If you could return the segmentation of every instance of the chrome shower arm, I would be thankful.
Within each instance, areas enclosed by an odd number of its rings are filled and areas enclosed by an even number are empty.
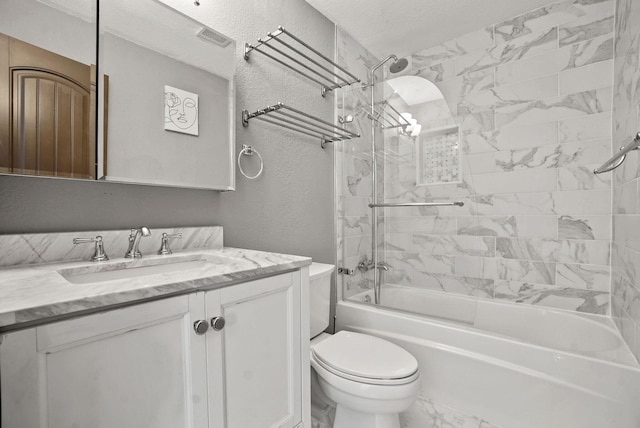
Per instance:
[[[370,82],[366,84],[363,83],[361,87],[362,87],[363,90],[373,86],[374,84],[374,72],[383,65],[387,62],[392,59],[395,61],[398,61],[398,57],[396,55],[392,54],[391,54],[369,70],[370,74]]]

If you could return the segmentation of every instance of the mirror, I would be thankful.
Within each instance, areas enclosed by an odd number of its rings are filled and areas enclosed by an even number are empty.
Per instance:
[[[98,149],[106,142],[107,153],[103,167],[106,180],[114,181],[224,190],[233,190],[235,173],[234,164],[234,86],[235,42],[171,7],[170,0],[163,2],[152,0],[102,0],[100,4],[100,72],[106,76],[108,85],[101,97],[109,104],[99,125],[106,129]],[[175,2],[177,6],[187,6],[187,10],[197,8],[194,3]]]
[[[118,182],[222,190],[233,190],[235,186],[234,149],[235,116],[234,87],[235,42],[187,16],[195,5],[174,0],[100,0],[99,50],[96,60],[96,0],[3,0],[0,6],[0,32],[60,56],[89,65],[89,89],[83,98],[71,90],[71,111],[78,116],[68,120],[52,102],[19,102],[11,99],[16,91],[13,82],[7,96],[0,93],[0,151],[0,173],[95,179]],[[71,146],[71,156],[63,151],[64,161],[55,159],[48,164],[73,164],[72,172],[30,167],[25,158],[34,157],[33,163],[46,165],[43,147],[52,152],[50,140],[55,142],[54,153],[60,154],[60,147]],[[35,121],[43,117],[51,123],[50,117],[70,123],[66,133],[41,138],[43,126]],[[34,110],[31,120],[18,120],[19,113]],[[58,85],[38,82],[30,86],[38,88]],[[81,174],[76,166],[83,164],[89,172]],[[37,93],[30,98],[41,100],[47,98]],[[53,120],[55,130],[65,129]],[[80,137],[86,137],[86,146],[80,143]],[[11,162],[20,164],[17,169]]]
[[[420,76],[405,75],[393,78],[385,81],[385,100],[408,121],[412,124],[405,128],[396,128],[399,149],[413,154],[415,164],[417,185],[425,185],[461,182],[461,154],[459,140],[459,127],[444,95],[434,83]]]
[[[89,179],[96,179],[95,159],[96,155],[95,122],[96,89],[95,85],[96,43],[96,1],[84,3],[81,13],[77,13],[70,1],[69,8],[55,8],[43,0],[1,0],[0,5],[0,172],[4,173]]]

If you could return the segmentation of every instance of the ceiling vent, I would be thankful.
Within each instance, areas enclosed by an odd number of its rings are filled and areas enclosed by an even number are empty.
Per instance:
[[[232,41],[219,33],[209,28],[204,27],[197,35],[199,38],[207,42],[212,43],[224,48],[228,46]]]

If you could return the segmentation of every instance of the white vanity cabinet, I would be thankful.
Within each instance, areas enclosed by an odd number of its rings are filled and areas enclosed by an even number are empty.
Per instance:
[[[302,276],[300,270],[209,291],[174,297],[4,334],[0,346],[0,375],[2,410],[2,428],[64,428],[77,427],[106,428],[204,428],[208,427],[253,428],[311,426],[308,422],[308,327],[306,318],[306,285],[301,287]],[[225,327],[217,330],[211,327],[211,318],[223,317]],[[199,321],[201,334],[196,333],[193,325]],[[220,328],[223,318],[216,318],[215,327]]]
[[[71,427],[109,428],[114,427],[147,427],[168,428],[196,426],[192,418],[191,401],[206,400],[206,384],[193,375],[205,367],[204,343],[199,343],[193,332],[189,307],[190,296],[183,296],[45,325],[4,335],[0,350],[0,372],[2,411],[2,428]]]
[[[211,292],[205,293],[204,303],[207,319],[216,321],[216,317],[223,317],[225,321],[224,329],[207,332],[208,378],[210,389],[210,427],[247,428],[263,428],[272,427],[293,428],[303,421],[303,403],[309,402],[302,373],[309,371],[308,348],[308,313],[301,308],[302,297],[300,283],[300,271],[291,274],[281,275],[241,284]],[[212,404],[225,402],[226,416],[222,408]]]

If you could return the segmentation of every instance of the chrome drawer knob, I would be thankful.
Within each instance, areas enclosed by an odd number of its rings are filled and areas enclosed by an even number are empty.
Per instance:
[[[211,328],[212,326],[213,330],[218,331],[222,330],[224,327],[226,322],[224,318],[220,316],[219,317],[215,317],[210,320]]]
[[[202,335],[206,333],[209,327],[208,323],[204,320],[199,320],[195,322],[194,323],[194,329],[196,334],[198,335]]]

